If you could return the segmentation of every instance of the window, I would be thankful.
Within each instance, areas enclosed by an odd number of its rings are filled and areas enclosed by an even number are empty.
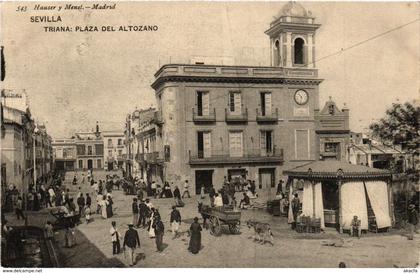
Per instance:
[[[241,106],[241,93],[239,92],[230,92],[229,95],[229,109],[230,113],[237,114],[241,114],[242,111]]]
[[[121,156],[122,156],[122,150],[120,148],[118,151],[118,155]]]
[[[111,147],[112,147],[113,143],[112,144],[112,139],[108,139],[108,146]]]
[[[92,155],[93,151],[92,150],[92,146],[88,146],[88,155]]]
[[[83,169],[83,160],[80,160],[78,161],[79,169]]]
[[[260,140],[261,156],[263,156],[272,155],[273,151],[273,132],[271,131],[261,131]]]
[[[122,139],[118,139],[118,145],[124,145],[122,143]]]
[[[108,156],[111,157],[112,157],[112,149],[109,149],[108,152]]]
[[[198,157],[201,158],[206,158],[211,157],[211,132],[206,132],[200,131],[198,132],[197,133],[197,145]]]
[[[243,133],[241,132],[229,132],[229,152],[231,157],[242,157],[243,155]]]
[[[325,143],[324,147],[324,151],[328,153],[337,153],[339,148],[339,143]]]
[[[67,149],[65,148],[63,148],[63,158],[67,158],[68,154],[67,153]]]
[[[103,144],[95,144],[95,151],[96,155],[103,155],[104,153]]]
[[[97,168],[102,168],[102,164],[100,163],[102,163],[100,158],[99,160],[98,158],[97,163]]]
[[[209,107],[210,109],[209,103],[210,105],[209,96],[209,92],[197,91],[197,115],[200,116],[208,116],[209,114]]]
[[[85,145],[77,145],[77,155],[85,155]]]
[[[277,39],[275,43],[274,54],[274,66],[280,66],[281,62],[280,61],[280,44],[278,40]]]
[[[270,116],[271,114],[272,108],[271,110],[272,102],[271,93],[269,92],[261,92],[260,95],[261,114],[263,116]]]
[[[334,115],[335,111],[334,104],[333,106],[332,104],[328,106],[328,110],[330,115]]]
[[[297,38],[294,42],[294,63],[297,64],[304,64],[304,40],[301,38]]]

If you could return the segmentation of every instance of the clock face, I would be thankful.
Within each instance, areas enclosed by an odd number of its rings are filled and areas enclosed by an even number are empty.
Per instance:
[[[294,97],[296,103],[300,105],[303,105],[307,103],[308,101],[308,93],[304,90],[297,90]]]

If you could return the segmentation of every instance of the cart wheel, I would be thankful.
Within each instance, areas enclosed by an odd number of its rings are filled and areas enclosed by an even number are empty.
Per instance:
[[[229,229],[232,234],[239,234],[240,232],[240,222],[234,224],[230,224],[229,226]]]
[[[221,234],[221,227],[219,219],[216,217],[212,216],[210,219],[210,233],[214,236],[220,236]]]

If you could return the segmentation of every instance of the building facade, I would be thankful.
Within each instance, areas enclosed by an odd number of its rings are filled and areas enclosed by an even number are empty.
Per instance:
[[[125,135],[123,131],[106,131],[102,133],[103,142],[104,148],[104,169],[109,171],[116,170],[123,167],[126,156]]]
[[[54,164],[55,169],[62,171],[74,171],[77,167],[76,163],[77,161],[76,150],[76,146],[75,139],[70,139],[62,138],[60,139],[54,139],[52,143],[53,150]]]
[[[314,18],[298,3],[287,3],[265,33],[269,36],[272,47],[271,66],[266,67],[207,65],[202,63],[193,65],[171,64],[162,66],[155,74],[155,80],[152,85],[156,94],[159,122],[157,126],[162,133],[162,141],[159,152],[165,157],[163,171],[165,179],[181,184],[184,179],[190,180],[194,190],[198,193],[201,186],[207,187],[212,184],[216,188],[220,188],[225,178],[245,177],[256,181],[259,189],[274,187],[284,170],[319,158],[316,131],[315,110],[319,108],[319,85],[322,81],[318,76],[314,59],[316,30],[321,26],[314,23]]]
[[[317,143],[319,146],[320,155],[319,160],[332,160],[347,161],[348,155],[348,149],[350,142],[349,115],[349,110],[346,108],[340,110],[331,99],[326,102],[324,106],[320,111],[316,110],[315,113],[316,127]]]

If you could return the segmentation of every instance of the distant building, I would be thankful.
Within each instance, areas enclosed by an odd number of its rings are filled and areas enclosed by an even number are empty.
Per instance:
[[[59,139],[54,139],[52,143],[53,149],[53,153],[55,169],[59,170],[72,171],[76,169],[76,163],[77,159],[76,152],[76,143],[74,138],[63,138]]]
[[[109,171],[118,169],[123,167],[126,156],[125,135],[123,131],[103,131],[102,134],[104,149],[104,169]]]
[[[347,148],[350,142],[349,117],[349,109],[344,109],[340,110],[331,99],[326,103],[322,110],[315,112],[316,130],[319,146],[319,160],[333,160],[346,161],[348,157],[347,152]]]

